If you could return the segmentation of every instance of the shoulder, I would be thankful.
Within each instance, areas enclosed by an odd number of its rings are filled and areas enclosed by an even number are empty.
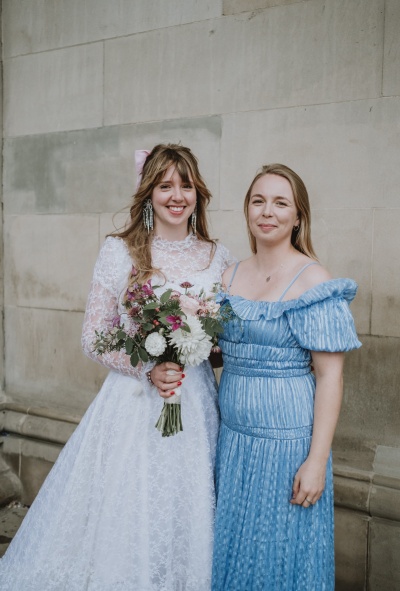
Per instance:
[[[321,283],[328,281],[332,278],[331,274],[319,262],[306,257],[299,266],[299,270],[300,274],[296,282],[297,288],[302,291],[306,291]]]
[[[224,245],[216,241],[212,247],[213,256],[213,260],[217,261],[223,271],[232,266],[237,261],[236,257],[232,255],[228,248]]]

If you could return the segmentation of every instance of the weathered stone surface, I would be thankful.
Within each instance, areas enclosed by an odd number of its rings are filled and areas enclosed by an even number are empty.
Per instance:
[[[400,222],[400,208],[394,209],[378,210],[374,211],[374,246],[372,270],[372,297],[371,334],[400,337],[400,275],[397,271],[398,267],[398,261],[397,254],[400,250],[400,234],[398,230]]]
[[[61,451],[62,447],[53,443],[41,442],[15,437],[3,439],[2,453],[7,462],[14,466],[14,470],[18,475],[22,485],[21,497],[20,499],[23,504],[31,505],[44,481]]]
[[[98,233],[99,229],[98,216],[68,216],[50,215],[46,216],[28,215],[26,216],[7,216],[5,227],[6,239],[5,243],[6,253],[5,269],[6,285],[5,298],[7,305],[68,310],[84,310],[93,269],[99,248]]]
[[[212,237],[217,238],[230,250],[231,254],[240,260],[247,258],[251,253],[248,240],[244,214],[236,211],[220,211],[218,212],[210,212],[211,232]]]
[[[5,169],[4,186],[5,213],[72,213],[117,212],[131,203],[136,181],[134,155],[136,149],[150,149],[159,143],[180,143],[189,147],[198,158],[200,170],[214,197],[211,204],[212,209],[218,209],[219,169],[219,157],[221,130],[221,121],[219,117],[208,117],[196,119],[186,119],[135,125],[116,126],[80,131],[74,131],[8,139],[5,143],[4,154]]]
[[[293,168],[303,179],[309,191],[312,209],[358,209],[374,207],[385,208],[399,207],[398,188],[400,184],[400,169],[398,165],[398,154],[400,150],[400,136],[397,123],[400,119],[400,98],[350,102],[227,115],[223,117],[223,130],[221,150],[221,209],[242,209],[243,200],[249,185],[261,165],[273,162],[281,162]]]
[[[366,582],[366,570],[368,545],[367,541],[368,531],[368,518],[361,514],[335,507],[335,535],[336,591],[364,591]]]
[[[256,10],[297,3],[307,1],[305,0],[223,0],[223,15],[230,15]]]
[[[313,243],[320,261],[329,270],[333,277],[348,277],[354,279],[359,287],[356,298],[351,305],[351,309],[354,316],[357,330],[359,334],[368,334],[370,330],[371,286],[370,265],[372,257],[372,233],[373,211],[366,209],[319,209],[312,212],[312,231]]]
[[[370,527],[369,556],[369,584],[368,588],[372,591],[393,591],[400,588],[400,523],[376,518],[371,520]]]
[[[359,450],[364,447],[373,448],[377,445],[383,445],[397,448],[399,444],[400,409],[398,401],[398,386],[400,382],[400,366],[398,362],[400,350],[400,339],[362,336],[363,345],[361,349],[346,354],[346,360],[344,378],[344,399],[335,438],[337,446]]]
[[[335,483],[335,505],[366,513],[369,511],[369,504],[370,484],[368,481],[354,480],[353,479],[335,476],[334,485]]]
[[[3,5],[3,20],[7,25],[4,29],[4,52],[6,57],[96,41],[113,37],[124,36],[134,33],[218,17],[222,12],[221,0],[214,0],[210,2],[200,2],[196,0],[177,0],[173,2],[158,0],[133,1],[129,0],[84,0],[58,0],[49,4],[46,0],[4,0]]]
[[[107,125],[114,124],[251,110],[378,97],[381,90],[383,28],[383,0],[372,0],[366,4],[363,0],[328,0],[324,3],[315,0],[279,7],[275,9],[163,29],[105,42],[105,121]],[[320,47],[324,47],[322,60]]]
[[[4,136],[17,136],[73,129],[98,127],[102,124],[103,108],[103,45],[100,43],[8,59],[4,63]]]
[[[385,25],[384,48],[383,83],[383,96],[400,95],[400,3],[396,0],[386,0],[385,5]]]
[[[103,367],[85,357],[81,350],[80,341],[83,317],[83,313],[24,308],[16,308],[8,306],[5,311],[5,324],[7,348],[6,357],[7,389],[10,394],[17,394],[22,401],[29,401],[31,405],[50,407],[60,407],[72,412],[85,410],[100,387],[107,372]]]

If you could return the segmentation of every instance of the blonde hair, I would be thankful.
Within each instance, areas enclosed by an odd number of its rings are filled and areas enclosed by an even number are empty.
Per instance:
[[[154,187],[160,182],[168,169],[172,164],[184,182],[193,182],[196,190],[196,203],[197,209],[196,234],[199,239],[212,244],[210,261],[214,251],[215,243],[209,236],[206,208],[211,198],[211,194],[200,174],[198,167],[197,159],[189,148],[175,144],[160,144],[155,146],[147,157],[143,167],[141,181],[133,198],[133,203],[130,209],[130,217],[124,230],[112,233],[111,236],[123,238],[128,247],[138,273],[134,280],[140,283],[145,283],[158,270],[153,267],[151,256],[151,243],[153,232],[148,233],[144,226],[143,219],[143,210],[146,200],[151,198]]]
[[[248,211],[252,190],[254,185],[258,179],[267,174],[272,174],[283,177],[290,183],[294,198],[294,202],[299,216],[299,228],[292,231],[291,239],[291,243],[296,250],[312,258],[318,260],[312,245],[311,236],[311,216],[308,193],[304,183],[300,177],[292,170],[283,164],[275,163],[262,166],[261,170],[254,178],[246,194],[244,205],[244,210],[251,249],[254,254],[257,252],[256,240],[250,230]]]

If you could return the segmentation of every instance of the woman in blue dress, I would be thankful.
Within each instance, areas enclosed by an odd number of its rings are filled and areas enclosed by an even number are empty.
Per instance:
[[[315,258],[310,235],[310,211],[307,190],[297,174],[284,165],[274,164],[263,167],[251,184],[246,196],[244,208],[253,256],[225,270],[223,300],[227,309],[232,309],[220,341],[224,364],[219,394],[222,421],[217,452],[217,504],[212,591],[334,591],[333,488],[331,445],[340,409],[342,394],[342,373],[344,352],[360,346],[348,305],[355,296],[357,285],[350,279],[333,279]]]

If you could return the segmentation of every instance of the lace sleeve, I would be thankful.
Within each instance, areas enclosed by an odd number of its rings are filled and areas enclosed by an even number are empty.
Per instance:
[[[110,369],[140,379],[152,364],[140,364],[136,367],[132,367],[129,356],[122,352],[115,352],[98,355],[93,351],[93,345],[95,338],[95,331],[106,331],[110,326],[114,317],[118,314],[118,304],[120,292],[124,285],[132,263],[124,243],[119,239],[109,237],[105,241],[95,265],[94,274],[85,313],[82,336],[82,345],[83,351],[88,357]]]

